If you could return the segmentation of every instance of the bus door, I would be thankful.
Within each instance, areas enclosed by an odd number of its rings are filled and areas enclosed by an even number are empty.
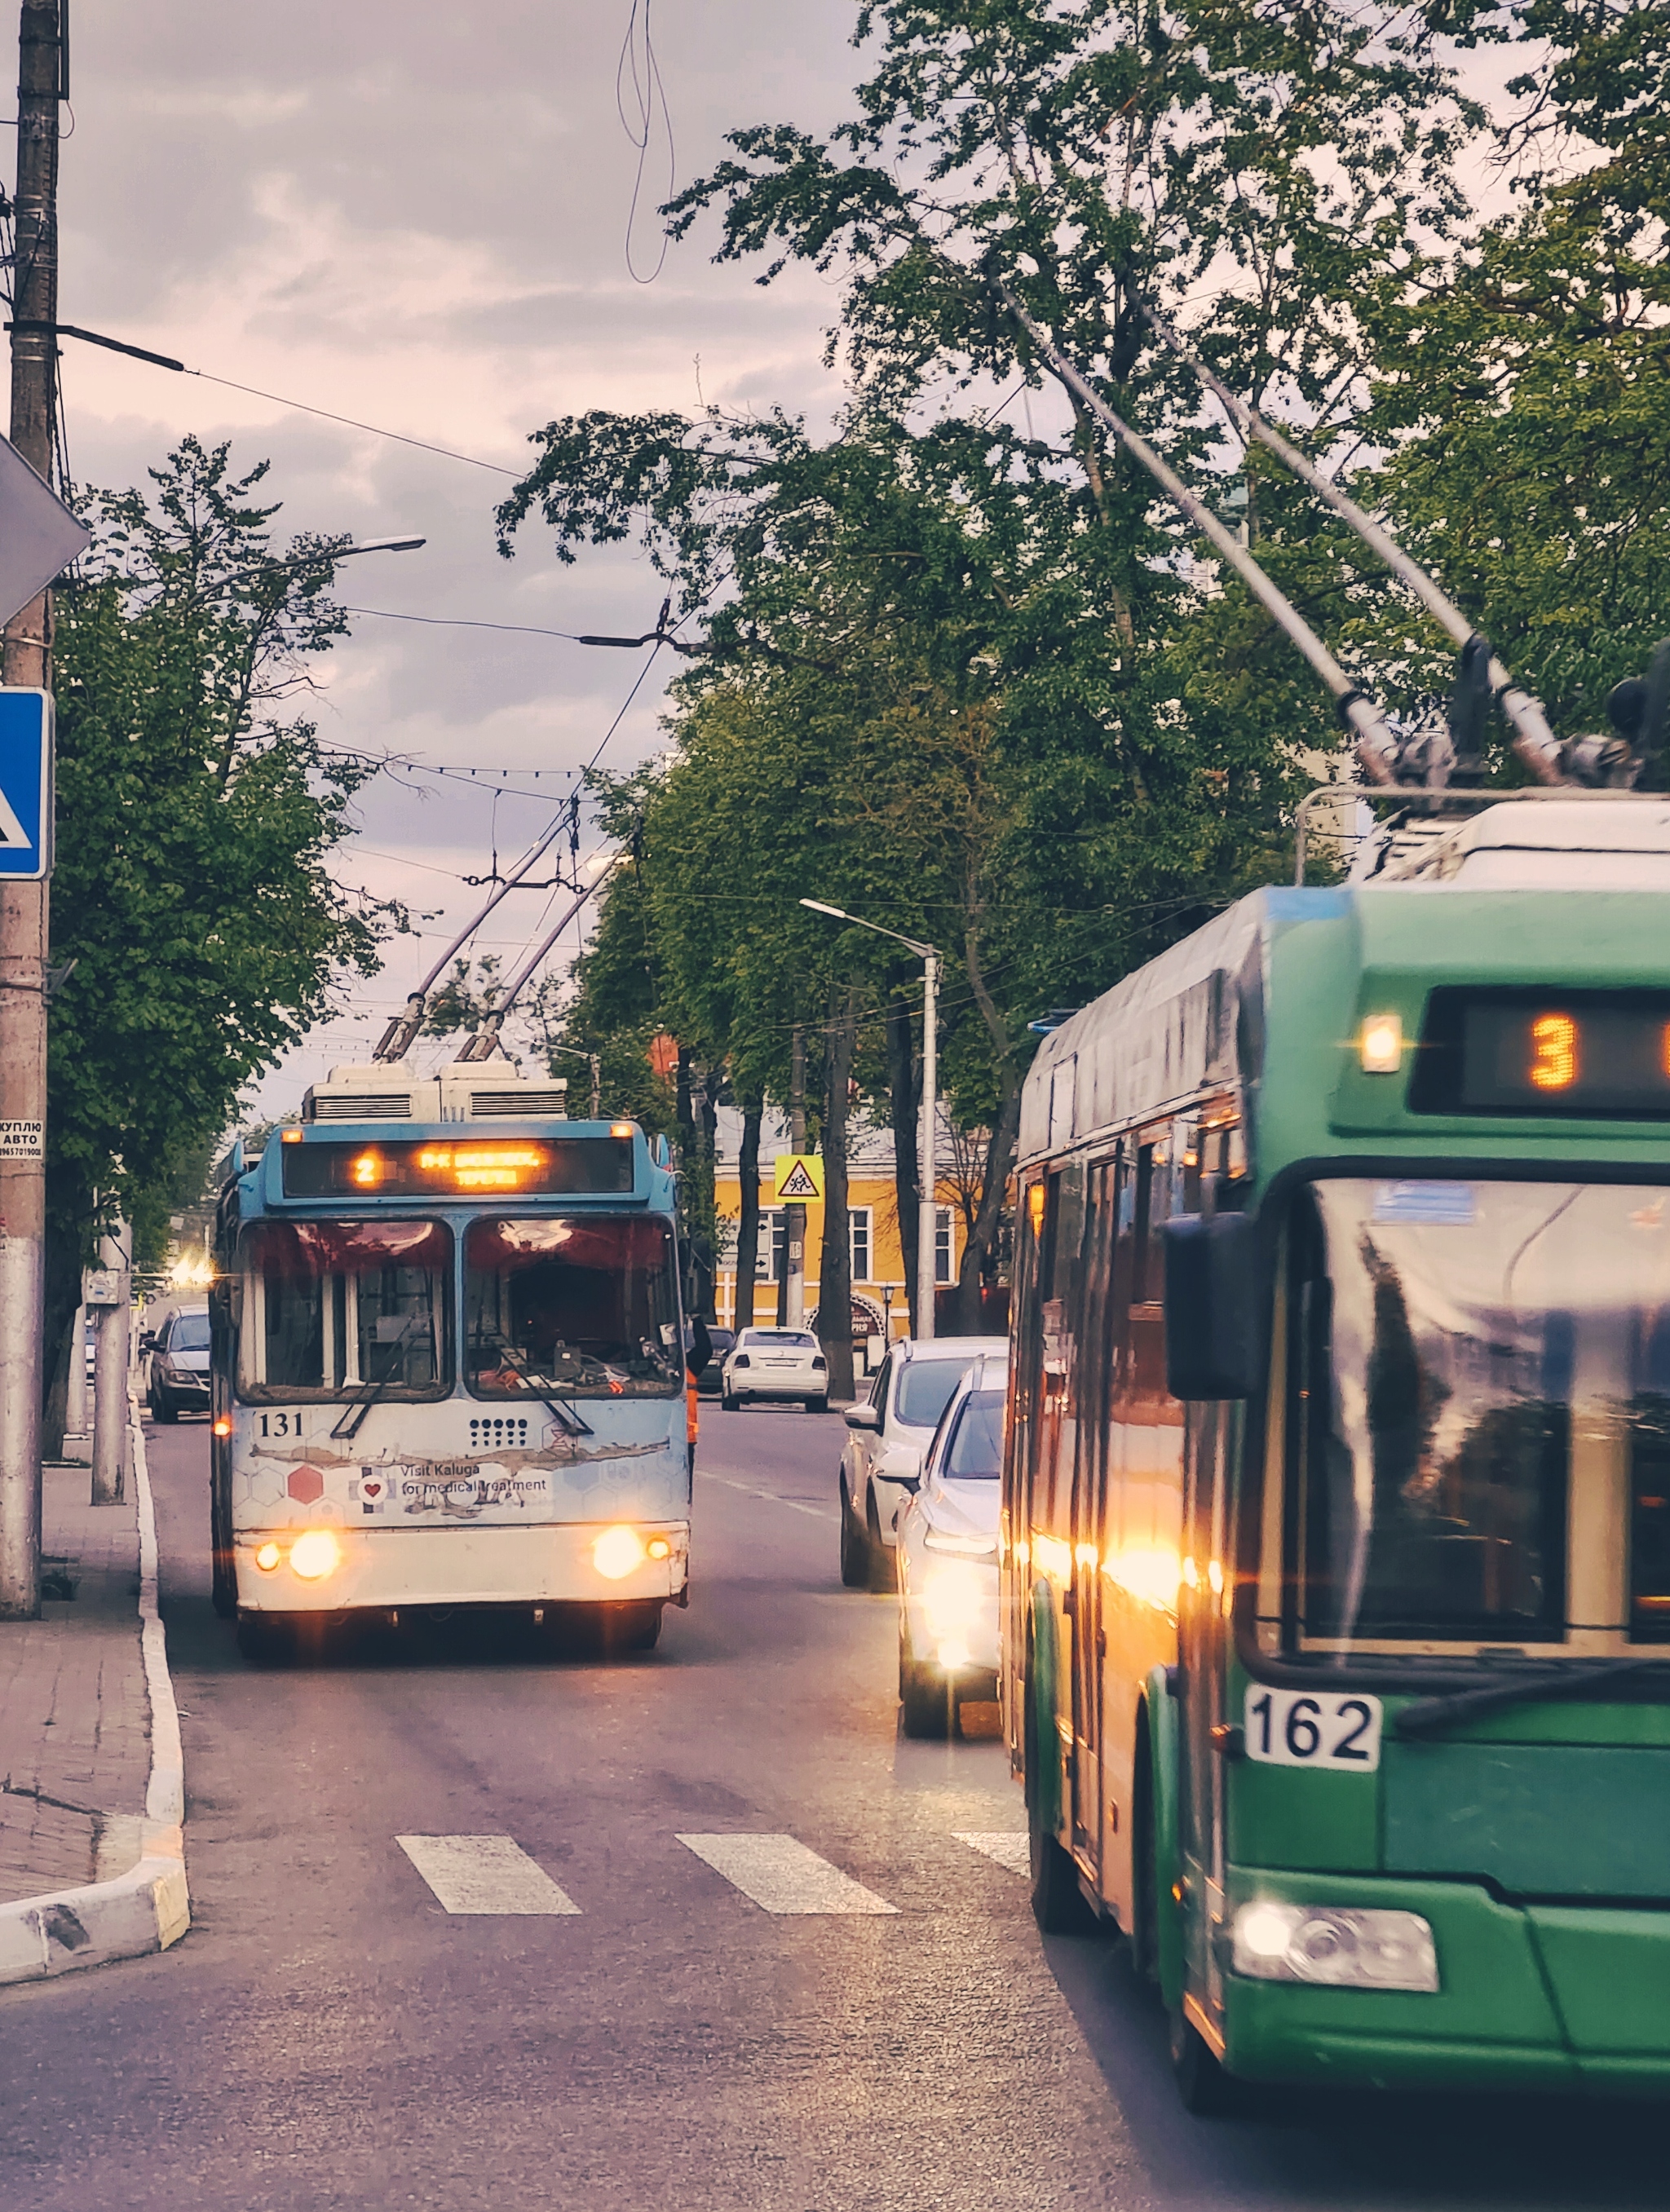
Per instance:
[[[1181,1851],[1194,1869],[1193,1887],[1204,1907],[1188,1917],[1185,1937],[1192,1986],[1205,1989],[1214,2012],[1222,2003],[1221,1970],[1212,1937],[1224,1912],[1225,1803],[1226,1695],[1233,1550],[1230,1524],[1230,1447],[1240,1429],[1241,1409],[1221,1403],[1190,1407],[1186,1431],[1181,1570],[1178,1620],[1181,1729]]]
[[[1116,1158],[1093,1164],[1090,1171],[1084,1242],[1077,1391],[1078,1415],[1072,1516],[1073,1571],[1072,1834],[1073,1853],[1087,1873],[1099,1879],[1102,1858],[1102,1679],[1108,1640],[1103,1621],[1104,1563],[1107,1557],[1112,1281],[1120,1171]]]

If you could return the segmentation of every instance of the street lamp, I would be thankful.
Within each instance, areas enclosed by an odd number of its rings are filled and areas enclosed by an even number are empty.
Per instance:
[[[936,948],[817,900],[803,897],[799,903],[811,910],[873,932],[902,944],[925,963],[923,1079],[919,1143],[919,1210],[917,1267],[917,1337],[930,1340],[934,1335],[934,1310],[937,1172],[937,995],[940,955]]]
[[[348,544],[329,551],[324,550],[296,556],[262,567],[231,573],[199,595],[200,599],[210,598],[236,582],[309,566],[329,566],[344,558],[367,553],[408,551],[422,549],[428,542],[423,537],[403,537]]]

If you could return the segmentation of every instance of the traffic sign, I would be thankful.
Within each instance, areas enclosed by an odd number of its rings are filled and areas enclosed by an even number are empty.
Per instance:
[[[779,1156],[774,1164],[774,1194],[778,1200],[796,1202],[823,1199],[824,1193],[824,1168],[820,1156],[790,1154]]]
[[[92,533],[7,440],[0,436],[0,623],[9,622],[88,545]]]
[[[0,878],[15,880],[41,879],[52,872],[53,841],[52,699],[45,690],[21,687],[0,687]]]

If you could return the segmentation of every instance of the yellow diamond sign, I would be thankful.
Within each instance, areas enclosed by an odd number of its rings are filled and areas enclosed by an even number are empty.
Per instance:
[[[824,1193],[824,1168],[820,1156],[791,1154],[779,1156],[774,1164],[774,1194],[778,1200],[792,1203],[823,1199]]]

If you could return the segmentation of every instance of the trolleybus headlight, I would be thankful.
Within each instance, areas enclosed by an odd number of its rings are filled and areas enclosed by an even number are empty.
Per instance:
[[[342,1560],[341,1547],[336,1536],[329,1528],[307,1530],[296,1539],[290,1551],[289,1564],[294,1573],[300,1578],[311,1581],[324,1578],[336,1571]]]
[[[622,1525],[605,1530],[595,1541],[592,1552],[593,1564],[598,1572],[609,1580],[619,1580],[628,1577],[642,1564],[646,1556],[644,1543],[635,1528]]]
[[[647,1557],[652,1560],[659,1562],[665,1561],[671,1556],[671,1540],[665,1536],[657,1535],[649,1539],[645,1547]]]
[[[276,1542],[270,1540],[261,1544],[255,1553],[255,1563],[261,1571],[267,1572],[274,1571],[280,1564],[282,1557],[282,1549]]]
[[[223,1416],[216,1419],[212,1425],[212,1434],[218,1438],[224,1438],[231,1436],[233,1432],[233,1422]]]
[[[1233,1965],[1238,1973],[1253,1978],[1434,1993],[1440,1988],[1435,1943],[1430,1925],[1423,1917],[1406,1911],[1297,1905],[1261,1899],[1240,1907],[1233,1922]]]
[[[1362,1024],[1359,1042],[1361,1063],[1366,1073],[1395,1074],[1400,1071],[1404,1044],[1400,1018],[1395,1013],[1370,1016]]]

